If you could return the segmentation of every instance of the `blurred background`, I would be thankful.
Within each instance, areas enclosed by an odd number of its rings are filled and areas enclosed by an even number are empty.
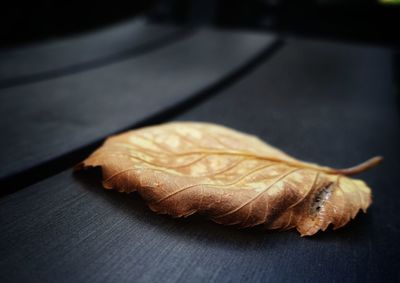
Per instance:
[[[262,0],[241,1],[237,0],[195,0],[123,1],[119,0],[109,1],[87,1],[81,2],[39,0],[34,2],[18,1],[2,1],[0,9],[0,24],[1,47],[8,47],[40,40],[83,32],[140,15],[145,15],[155,22],[164,22],[191,25],[211,25],[216,27],[274,31],[284,34],[319,37],[325,37],[346,40],[360,41],[397,47],[399,43],[398,20],[400,16],[400,0],[392,0]]]

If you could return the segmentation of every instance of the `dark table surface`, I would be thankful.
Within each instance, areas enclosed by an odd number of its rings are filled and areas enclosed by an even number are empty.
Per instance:
[[[270,49],[277,42],[273,36],[247,33],[215,31],[205,29],[195,31],[167,45],[140,56],[130,56],[121,61],[113,62],[94,69],[79,71],[60,77],[12,87],[0,90],[0,112],[5,114],[0,121],[2,136],[0,143],[0,180],[52,160],[81,147],[99,140],[111,134],[133,126],[181,103],[192,97],[200,95],[207,89],[214,87],[245,67],[250,62]]]
[[[84,70],[89,69],[149,51],[158,46],[166,44],[184,35],[188,32],[181,28],[170,26],[165,26],[155,25],[147,23],[145,19],[139,18],[133,20],[111,26],[97,31],[84,33],[78,36],[72,36],[68,38],[56,39],[46,42],[35,43],[17,48],[0,49],[0,89],[28,83],[33,81],[42,80]]]
[[[400,196],[397,183],[400,153],[399,110],[392,82],[392,53],[386,49],[312,40],[288,39],[272,53],[273,37],[254,34],[205,30],[198,32],[145,55],[69,76],[48,79],[0,90],[2,131],[21,131],[18,135],[6,138],[2,150],[1,172],[29,171],[43,163],[46,158],[58,160],[57,156],[65,155],[111,133],[142,124],[153,124],[152,117],[166,107],[172,109],[168,115],[160,116],[157,122],[171,120],[197,120],[219,123],[253,134],[299,158],[336,167],[347,167],[379,153],[385,157],[383,165],[360,175],[373,189],[374,202],[366,215],[360,215],[347,226],[334,232],[328,231],[309,238],[301,238],[296,231],[278,232],[264,232],[252,229],[242,230],[220,226],[198,217],[174,219],[152,213],[137,194],[125,195],[102,189],[98,171],[74,173],[69,169],[43,178],[38,182],[0,198],[0,282],[205,282],[266,282],[270,281],[323,282],[380,282],[400,280],[399,218],[396,210]],[[109,106],[112,110],[107,118],[102,115]],[[36,121],[22,110],[38,116]],[[63,104],[74,110],[70,116]],[[92,87],[94,81],[101,87]],[[126,73],[136,75],[125,78]]]

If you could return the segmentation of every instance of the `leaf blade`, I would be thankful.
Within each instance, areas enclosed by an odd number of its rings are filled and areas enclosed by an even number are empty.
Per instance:
[[[286,229],[295,228],[303,235],[311,235],[320,230],[325,230],[331,223],[336,228],[342,227],[361,210],[365,211],[371,203],[371,190],[363,181],[350,179],[346,175],[355,174],[377,165],[383,158],[375,157],[358,166],[346,169],[336,169],[298,160],[250,135],[245,134],[218,125],[202,123],[180,122],[144,128],[109,138],[103,145],[81,164],[79,168],[102,167],[105,188],[113,188],[123,192],[137,191],[148,202],[151,209],[159,213],[169,214],[176,217],[188,216],[197,213],[205,215],[217,223],[247,227],[262,225],[268,229]]]

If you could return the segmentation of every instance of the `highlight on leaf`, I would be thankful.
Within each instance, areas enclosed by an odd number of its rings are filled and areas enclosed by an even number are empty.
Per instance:
[[[382,158],[375,157],[357,166],[346,169],[336,169],[298,160],[253,136],[246,134],[215,124],[192,122],[175,122],[131,131],[108,138],[104,144],[76,168],[101,167],[103,175],[103,186],[108,189],[114,189],[126,193],[137,191],[146,201],[152,211],[177,217],[186,217],[196,213],[206,216],[218,223],[226,225],[235,225],[242,228],[262,225],[267,229],[275,229],[284,230],[296,228],[302,236],[312,235],[321,230],[325,230],[332,223],[334,230],[345,225],[361,210],[365,212],[371,203],[371,191],[364,181],[347,177],[366,170],[378,164]]]

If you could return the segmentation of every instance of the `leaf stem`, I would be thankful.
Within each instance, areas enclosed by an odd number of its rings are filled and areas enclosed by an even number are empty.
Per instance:
[[[353,167],[342,169],[336,169],[335,168],[334,173],[345,175],[354,175],[365,171],[378,165],[383,159],[383,157],[381,156],[376,156],[360,164]]]

